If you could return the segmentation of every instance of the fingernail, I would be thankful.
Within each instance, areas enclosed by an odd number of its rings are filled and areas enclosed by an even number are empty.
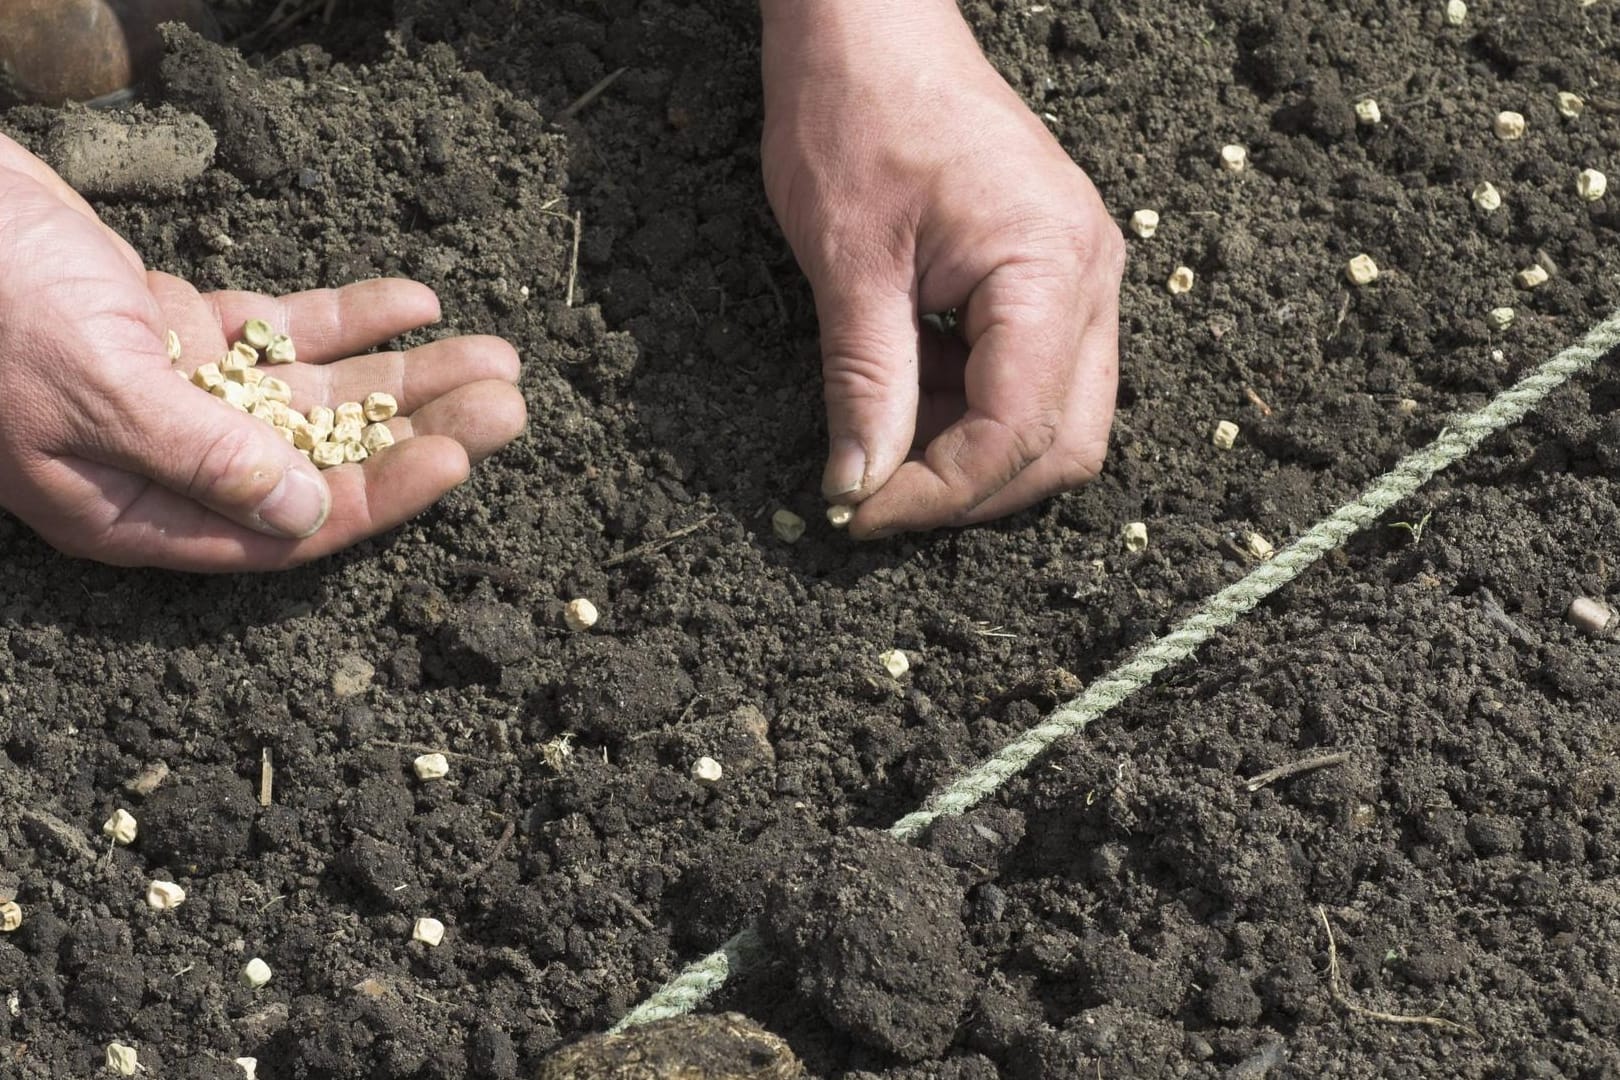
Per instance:
[[[823,495],[830,500],[856,493],[864,481],[867,463],[864,449],[858,441],[847,436],[833,439],[823,479]]]
[[[281,480],[259,506],[254,517],[261,531],[282,537],[302,539],[312,535],[324,524],[330,510],[330,494],[325,482],[308,470],[294,466],[284,472]]]

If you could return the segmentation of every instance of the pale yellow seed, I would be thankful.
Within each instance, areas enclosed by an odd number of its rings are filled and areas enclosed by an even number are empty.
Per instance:
[[[564,609],[564,622],[569,629],[578,632],[588,630],[596,624],[600,616],[597,608],[589,599],[577,598],[568,602]]]
[[[1493,212],[1502,205],[1502,198],[1499,191],[1494,185],[1487,181],[1479,184],[1474,188],[1471,194],[1471,199],[1478,208],[1487,213]]]
[[[1212,437],[1213,445],[1219,449],[1224,450],[1232,449],[1239,434],[1240,429],[1234,422],[1223,420],[1217,424]]]
[[[181,341],[177,333],[172,329],[167,331],[166,338],[166,351],[170,362],[177,362],[181,359],[183,354]]]
[[[16,931],[21,925],[23,921],[23,910],[13,899],[0,902],[0,932],[9,933]]]
[[[1168,278],[1166,285],[1169,292],[1174,295],[1184,294],[1190,291],[1193,287],[1195,279],[1194,271],[1190,268],[1185,266],[1177,266]]]
[[[1546,283],[1549,279],[1549,275],[1546,269],[1539,265],[1534,265],[1520,271],[1514,279],[1519,287],[1527,290],[1536,288]]]
[[[1444,17],[1447,24],[1453,27],[1461,27],[1466,20],[1468,9],[1465,0],[1448,0],[1444,8]]]
[[[1275,553],[1275,549],[1271,542],[1259,533],[1249,532],[1244,535],[1244,547],[1252,555],[1261,560],[1269,560]]]
[[[289,444],[293,444],[296,448],[297,437],[293,428],[286,426],[278,426],[277,429]]]
[[[323,469],[332,468],[346,463],[346,457],[344,448],[342,444],[331,442],[320,442],[310,450],[311,460],[318,467]]]
[[[772,518],[772,528],[778,539],[787,544],[792,544],[796,542],[805,534],[806,524],[803,518],[791,511],[784,508],[776,511]]]
[[[1382,116],[1380,107],[1375,99],[1367,98],[1356,102],[1354,106],[1354,110],[1360,123],[1369,126],[1381,123]]]
[[[334,411],[335,425],[350,421],[361,424],[365,421],[364,408],[359,402],[346,402],[339,405]]]
[[[362,411],[365,419],[374,423],[386,421],[396,415],[398,411],[398,405],[396,400],[392,395],[385,392],[373,392],[367,396],[362,404]]]
[[[296,361],[297,355],[296,349],[291,339],[285,335],[276,335],[269,344],[265,350],[263,359],[265,363],[275,365],[292,363]]]
[[[1514,307],[1502,306],[1491,309],[1487,314],[1487,318],[1493,328],[1499,331],[1504,331],[1512,326],[1516,318],[1516,313]]]
[[[853,507],[841,504],[828,507],[826,514],[829,524],[836,529],[846,529],[853,518],[855,511]]]
[[[385,423],[373,423],[365,427],[361,432],[360,443],[368,452],[374,454],[394,444],[395,440],[393,433]]]
[[[309,423],[322,433],[322,439],[332,431],[336,423],[335,413],[332,409],[325,406],[316,405],[310,409],[307,418]]]
[[[312,452],[316,447],[324,442],[325,433],[313,424],[308,422],[296,424],[291,427],[293,445],[299,449]]]
[[[112,1041],[106,1048],[105,1065],[108,1070],[119,1076],[135,1076],[141,1068],[136,1049],[127,1045]]]
[[[328,437],[329,441],[337,443],[359,443],[364,426],[360,421],[340,420],[334,427]]]
[[[237,342],[232,347],[231,351],[242,360],[243,364],[248,367],[256,366],[259,361],[258,351],[252,346],[244,342]]]
[[[270,346],[276,336],[272,327],[267,321],[260,319],[250,319],[244,325],[242,333],[242,341],[256,350],[265,350]]]
[[[275,415],[270,403],[261,400],[252,407],[249,411],[253,417],[273,426],[276,424]]]
[[[1377,279],[1379,272],[1377,265],[1371,257],[1365,254],[1358,254],[1349,261],[1346,270],[1346,276],[1354,285],[1363,286],[1369,284]]]
[[[292,398],[292,391],[290,385],[285,381],[275,377],[266,375],[262,377],[259,383],[259,392],[262,399],[285,405],[289,405]]]
[[[909,671],[911,666],[908,656],[904,651],[897,649],[889,649],[879,655],[879,662],[892,677],[897,679],[902,677]]]
[[[1139,209],[1132,214],[1129,224],[1131,229],[1139,238],[1146,239],[1154,236],[1160,223],[1160,216],[1156,211],[1149,209]]]
[[[226,381],[217,363],[208,363],[197,368],[191,377],[193,384],[210,392],[215,388]]]
[[[435,947],[441,943],[445,934],[444,924],[439,920],[429,917],[421,917],[416,920],[413,926],[412,939],[429,947]]]
[[[124,809],[118,807],[103,825],[102,832],[117,844],[126,845],[133,843],[138,833],[138,823],[136,818]]]
[[[152,909],[161,911],[174,909],[186,901],[186,892],[180,885],[167,881],[155,880],[149,883],[145,900]]]
[[[269,419],[271,423],[279,428],[289,426],[289,407],[283,402],[264,398],[261,391],[261,403],[269,413]]]
[[[342,442],[345,463],[359,463],[364,461],[370,456],[370,452],[359,441]]]
[[[708,756],[704,756],[697,759],[690,768],[690,775],[696,782],[710,784],[717,783],[723,778],[723,767],[717,760]]]
[[[272,979],[272,970],[262,958],[254,957],[246,963],[239,976],[239,980],[244,987],[251,989],[257,989],[267,984]]]
[[[1138,552],[1145,550],[1148,545],[1148,531],[1144,522],[1131,522],[1126,525],[1123,534],[1123,542],[1127,551]]]
[[[233,407],[245,412],[250,410],[254,403],[255,393],[251,388],[241,383],[227,380],[211,388],[210,392],[215,396],[220,398]]]
[[[449,764],[445,754],[436,752],[420,755],[413,760],[413,770],[418,778],[423,781],[431,781],[441,779],[447,776],[449,771]]]
[[[1498,138],[1504,141],[1513,141],[1523,138],[1526,130],[1526,122],[1523,115],[1515,111],[1505,110],[1497,114],[1493,124],[1493,129]]]
[[[1246,148],[1237,144],[1229,144],[1221,148],[1220,155],[1221,167],[1226,171],[1234,173],[1242,172],[1246,168],[1248,157]]]
[[[1603,198],[1606,193],[1607,182],[1605,174],[1595,169],[1588,168],[1581,171],[1577,176],[1576,183],[1577,191],[1580,197],[1588,201],[1595,201]]]
[[[1558,111],[1564,117],[1571,120],[1579,118],[1585,110],[1585,102],[1580,96],[1572,92],[1559,91],[1556,98]]]
[[[266,376],[262,370],[256,367],[253,367],[242,370],[239,374],[238,380],[245,385],[256,386],[260,385],[264,380]]]

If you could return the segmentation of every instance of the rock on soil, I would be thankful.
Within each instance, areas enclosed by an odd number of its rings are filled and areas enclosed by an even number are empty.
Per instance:
[[[936,857],[876,832],[855,830],[826,843],[805,856],[769,888],[762,925],[767,940],[797,967],[799,989],[832,1024],[865,1044],[913,1061],[938,1054],[952,1041],[972,988],[962,915],[963,895],[953,873]]]

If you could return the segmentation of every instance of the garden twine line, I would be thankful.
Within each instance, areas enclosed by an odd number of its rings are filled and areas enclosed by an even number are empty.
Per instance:
[[[910,843],[939,817],[963,814],[1022,772],[1058,739],[1081,733],[1093,721],[1147,685],[1159,672],[1191,655],[1208,640],[1374,521],[1441,471],[1472,452],[1489,436],[1517,423],[1553,391],[1592,366],[1620,342],[1620,310],[1476,412],[1455,418],[1429,445],[1407,456],[1354,500],[1345,505],[1235,583],[1224,588],[1169,633],[1138,650],[1127,662],[1098,680],[966,774],[930,796],[924,808],[903,817],[887,830],[890,836]],[[766,946],[753,925],[688,967],[620,1020],[614,1031],[688,1013],[724,985],[730,975],[746,969],[766,957]]]

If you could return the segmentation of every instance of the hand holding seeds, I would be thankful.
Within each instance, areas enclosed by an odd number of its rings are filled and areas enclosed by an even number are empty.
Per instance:
[[[858,538],[981,521],[1010,513],[1090,480],[1100,468],[1112,415],[1117,375],[1117,298],[1124,243],[1088,178],[982,56],[955,4],[944,0],[874,0],[859,4],[807,4],[792,0],[768,0],[762,5],[766,120],[763,151],[766,192],[814,292],[821,325],[824,380],[831,447],[822,486],[830,501],[858,506],[848,528]],[[918,325],[921,314],[958,310],[962,338]]]
[[[406,352],[350,356],[439,317],[438,301],[426,287],[403,281],[378,281],[278,298],[244,293],[200,294],[182,280],[144,270],[137,255],[39,161],[0,136],[0,401],[0,503],[67,553],[118,563],[203,571],[271,569],[314,559],[403,522],[465,478],[468,467],[518,434],[524,413],[513,350],[494,338],[450,338]],[[271,421],[277,406],[307,415],[317,406],[358,402],[362,423],[354,445],[367,456],[365,402],[375,390],[395,397],[400,414],[385,423],[399,445],[358,464],[358,452],[324,474]],[[272,341],[234,351],[252,319],[269,324]],[[209,370],[234,389],[215,396],[188,383],[196,372]],[[265,364],[286,354],[276,335],[293,339],[296,363]]]

